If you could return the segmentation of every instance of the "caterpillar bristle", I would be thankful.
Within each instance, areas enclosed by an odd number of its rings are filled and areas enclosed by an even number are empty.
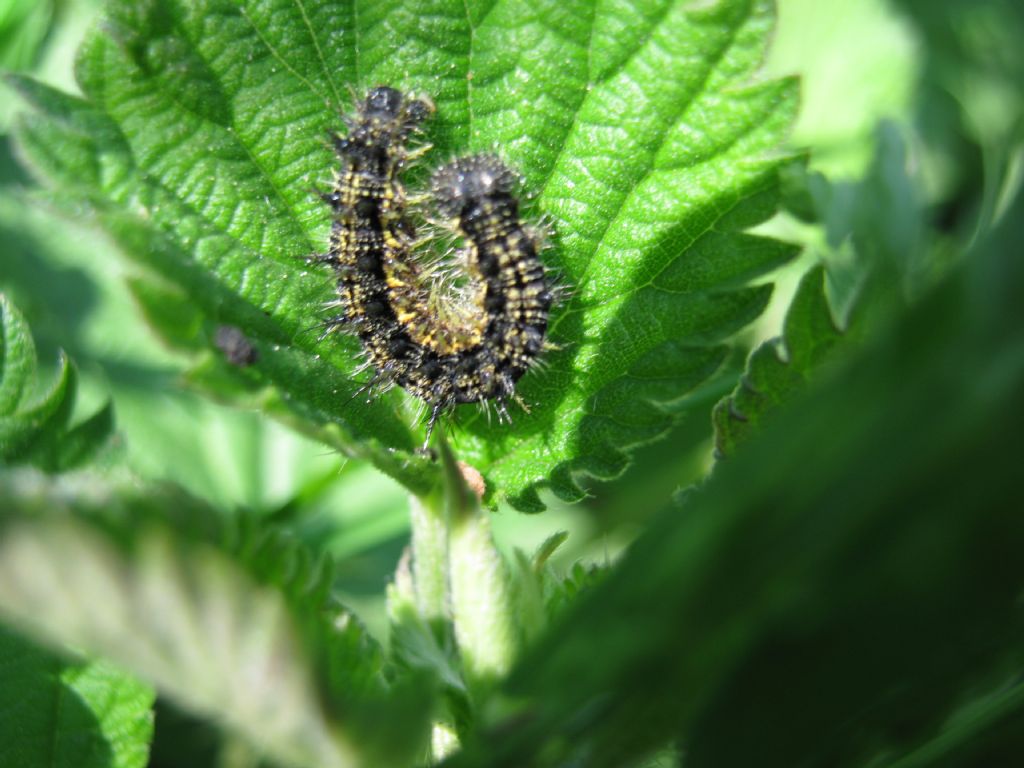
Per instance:
[[[457,158],[433,172],[426,192],[407,193],[400,176],[430,153],[431,143],[416,144],[435,105],[429,98],[378,85],[359,99],[354,93],[355,113],[344,120],[347,134],[331,134],[330,141],[341,162],[330,191],[316,191],[334,214],[329,253],[311,258],[334,268],[338,297],[327,307],[343,311],[323,322],[324,336],[343,328],[359,337],[366,357],[358,372],[372,370],[371,383],[359,391],[381,392],[397,384],[419,400],[427,417],[427,444],[441,416],[459,403],[477,403],[489,417],[492,409],[501,423],[510,423],[509,402],[529,410],[514,390],[519,377],[536,366],[544,349],[549,310],[555,294],[537,254],[546,240],[545,227],[522,222],[519,211],[520,177],[494,153]]]

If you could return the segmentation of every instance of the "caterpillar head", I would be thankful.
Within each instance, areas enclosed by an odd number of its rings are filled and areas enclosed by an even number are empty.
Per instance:
[[[369,90],[365,99],[358,110],[361,119],[369,123],[398,125],[408,130],[416,128],[435,111],[434,103],[426,97],[408,94],[387,86],[379,86]]]
[[[518,183],[518,176],[495,155],[472,155],[456,159],[434,172],[431,183],[431,193],[438,212],[442,216],[448,218],[459,216],[468,204],[484,201],[509,198]]]

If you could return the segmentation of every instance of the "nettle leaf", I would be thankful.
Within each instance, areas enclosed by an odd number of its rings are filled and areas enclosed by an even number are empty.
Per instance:
[[[75,406],[77,374],[74,367],[63,353],[59,357],[56,374],[52,383],[40,389],[37,380],[37,358],[29,327],[23,317],[4,295],[0,293],[0,465],[31,464],[52,472],[67,470],[89,462],[107,443],[113,430],[113,412],[110,403],[74,426],[70,424]]]
[[[836,326],[825,291],[825,269],[819,266],[808,271],[801,280],[785,318],[782,337],[764,342],[750,354],[745,371],[734,391],[717,404],[712,415],[715,430],[716,452],[722,457],[731,455],[739,444],[761,428],[763,420],[772,415],[775,409],[799,391],[825,361],[843,336]]]
[[[45,650],[0,626],[0,742],[0,764],[7,766],[51,766],[55,768],[144,768],[148,763],[150,742],[153,734],[153,690],[105,661],[71,661]]]
[[[254,519],[228,519],[172,488],[125,489],[77,474],[54,480],[23,470],[0,476],[0,613],[41,638],[103,655],[125,666],[186,707],[224,723],[285,764],[301,766],[404,765],[422,749],[427,737],[431,688],[412,675],[393,685],[385,683],[382,652],[359,623],[332,595],[333,567],[275,529]]]
[[[350,401],[362,383],[353,373],[359,354],[353,339],[317,343],[314,326],[326,316],[319,306],[333,295],[330,275],[306,269],[304,257],[325,248],[329,213],[309,189],[328,178],[335,161],[323,140],[353,96],[371,85],[389,84],[430,94],[439,108],[427,132],[435,146],[428,164],[470,151],[497,151],[523,173],[530,217],[551,222],[552,246],[544,256],[569,293],[552,318],[549,364],[521,381],[521,395],[530,408],[510,425],[493,424],[470,408],[456,413],[453,440],[461,456],[484,474],[490,503],[506,498],[524,510],[542,509],[536,490],[545,484],[565,499],[580,497],[574,474],[612,477],[626,466],[628,447],[660,436],[671,420],[657,404],[676,400],[716,371],[726,354],[724,340],[763,311],[771,287],[747,284],[792,257],[793,248],[742,231],[770,216],[776,207],[778,146],[794,115],[797,85],[791,80],[761,81],[757,74],[774,17],[771,0],[593,2],[589,0],[466,2],[461,0],[355,3],[200,0],[173,5],[119,1],[79,53],[77,75],[85,98],[70,97],[25,80],[13,81],[38,112],[18,132],[23,153],[63,201],[85,202],[134,262],[180,288],[204,314],[199,337],[209,346],[219,325],[238,326],[258,349],[258,361],[237,376],[241,391],[260,385],[278,393],[267,401],[317,425],[332,424],[331,444],[352,455],[364,456],[416,491],[436,481],[437,471],[411,452],[423,434],[412,406],[395,394],[366,405]],[[224,394],[231,392],[230,376],[208,378]]]

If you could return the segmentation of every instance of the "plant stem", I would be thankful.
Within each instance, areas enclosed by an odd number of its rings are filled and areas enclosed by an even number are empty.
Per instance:
[[[421,617],[429,623],[447,620],[449,615],[448,576],[448,533],[444,498],[439,492],[423,496],[410,496],[413,566],[417,608]]]
[[[477,680],[497,678],[507,673],[514,658],[517,638],[512,615],[512,597],[507,567],[493,540],[489,519],[477,508],[475,513],[453,522],[450,541],[452,610],[456,638],[467,674]]]
[[[449,529],[449,581],[451,593],[451,611],[455,634],[465,672],[469,683],[495,679],[507,673],[515,657],[518,636],[515,626],[511,581],[506,563],[495,545],[488,516],[481,508],[479,497],[468,487],[463,474],[447,444],[441,442],[444,469]]]

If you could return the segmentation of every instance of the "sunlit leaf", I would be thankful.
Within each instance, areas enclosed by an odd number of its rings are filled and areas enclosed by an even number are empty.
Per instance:
[[[439,109],[428,129],[434,165],[456,153],[497,149],[524,175],[530,217],[550,222],[552,246],[543,256],[568,291],[552,317],[549,365],[523,379],[520,393],[530,409],[508,425],[491,424],[467,408],[455,414],[457,452],[484,474],[491,504],[505,497],[523,509],[540,509],[537,487],[549,486],[563,498],[579,498],[576,473],[611,478],[627,466],[629,447],[663,435],[672,419],[656,404],[676,400],[716,371],[726,354],[725,340],[762,311],[771,287],[746,285],[792,256],[792,248],[742,232],[773,214],[780,143],[794,114],[797,93],[793,80],[760,80],[758,72],[774,16],[769,0],[614,2],[383,2],[367,7],[336,3],[207,0],[171,5],[150,1],[111,3],[108,21],[84,43],[76,72],[85,98],[68,96],[23,79],[14,82],[36,111],[18,132],[24,153],[63,204],[86,205],[136,264],[187,295],[203,318],[193,337],[209,344],[218,325],[238,326],[259,353],[246,376],[215,378],[221,397],[251,390],[254,382],[267,390],[268,411],[334,429],[322,438],[349,455],[365,457],[419,493],[436,481],[436,472],[411,450],[420,443],[420,428],[395,394],[367,405],[352,398],[362,383],[353,373],[358,356],[354,340],[317,342],[314,328],[332,291],[330,275],[307,268],[303,258],[324,248],[329,214],[310,190],[336,163],[323,140],[355,93],[382,82],[432,95]]]

